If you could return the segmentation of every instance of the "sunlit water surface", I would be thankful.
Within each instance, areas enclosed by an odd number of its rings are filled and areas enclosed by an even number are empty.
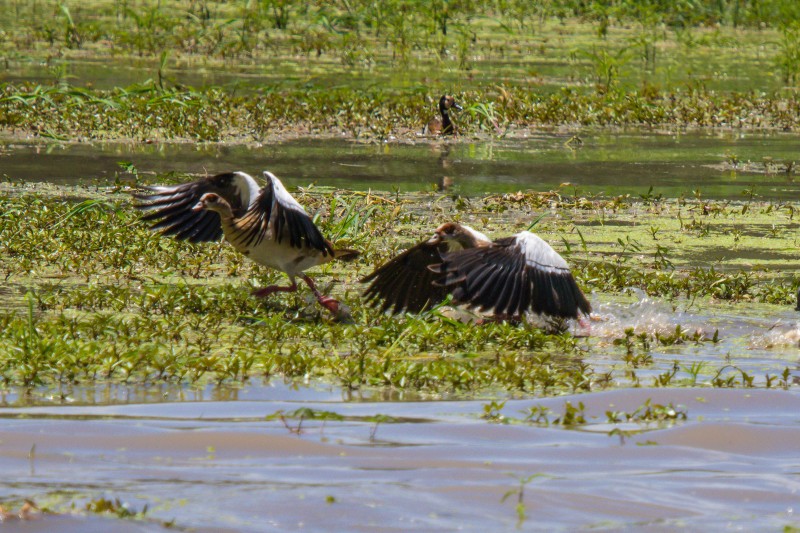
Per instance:
[[[691,379],[691,365],[727,366],[723,374],[747,372],[758,387],[788,367],[791,371],[784,389],[712,389],[707,374],[688,389],[629,388],[545,400],[516,394],[501,411],[513,424],[492,423],[481,418],[492,395],[476,399],[367,391],[348,393],[330,385],[250,382],[236,388],[129,387],[120,385],[4,393],[0,410],[0,501],[31,499],[65,512],[25,522],[25,531],[108,531],[107,519],[70,514],[68,505],[102,497],[118,498],[137,511],[147,504],[149,521],[113,523],[114,531],[159,531],[163,520],[200,531],[313,530],[361,531],[474,530],[675,529],[775,530],[800,524],[795,515],[800,507],[800,395],[793,387],[798,371],[798,313],[785,307],[717,304],[709,310],[686,301],[665,302],[631,294],[592,300],[599,318],[586,329],[575,324],[572,331],[603,347],[629,328],[668,335],[678,324],[710,336],[718,330],[720,341],[653,347],[653,362],[636,375],[644,386],[679,362],[675,381]],[[118,179],[118,161],[132,161],[141,172],[249,170],[271,169],[291,186],[319,185],[363,189],[425,190],[440,186],[443,176],[453,179],[453,189],[464,194],[556,188],[567,181],[589,194],[646,194],[650,188],[671,198],[701,188],[705,196],[738,198],[743,188],[755,186],[762,197],[797,199],[793,176],[754,164],[747,173],[724,167],[732,152],[742,161],[789,160],[799,138],[787,135],[647,135],[639,133],[587,134],[578,150],[563,145],[570,136],[548,135],[503,141],[373,145],[334,141],[302,141],[246,146],[109,144],[97,145],[36,145],[6,142],[0,160],[8,180],[109,184]],[[646,401],[684,409],[688,417],[671,425],[609,424],[605,411],[633,412]],[[584,404],[588,423],[573,429],[520,422],[530,406],[552,408],[551,419],[564,412],[565,401]],[[278,411],[291,412],[302,407],[341,415],[325,421],[267,419]],[[625,364],[594,346],[587,361],[599,373]],[[632,385],[620,371],[621,386]]]
[[[0,139],[0,167],[3,175],[13,180],[111,184],[121,174],[120,161],[132,162],[140,172],[213,173],[235,169],[256,173],[268,168],[290,186],[322,185],[361,190],[431,190],[446,185],[451,192],[468,195],[523,190],[549,191],[559,189],[569,193],[616,195],[629,194],[634,198],[649,193],[671,197],[701,195],[706,198],[745,199],[745,190],[759,198],[795,200],[800,194],[794,171],[786,173],[786,164],[796,159],[800,135],[785,133],[720,132],[715,134],[624,131],[613,133],[591,130],[576,130],[561,134],[522,134],[508,139],[462,138],[448,142],[420,138],[385,144],[363,143],[331,139],[242,144],[152,143],[34,143]]]
[[[578,528],[662,528],[772,530],[795,524],[799,500],[798,455],[800,396],[794,391],[691,389],[627,389],[563,398],[509,400],[502,413],[520,419],[530,407],[543,405],[562,412],[565,400],[584,403],[589,423],[576,430],[520,424],[494,424],[480,419],[483,403],[472,401],[404,402],[344,401],[336,390],[297,391],[279,387],[257,399],[230,401],[173,402],[169,394],[161,402],[112,405],[66,405],[3,409],[0,462],[4,475],[0,495],[3,500],[32,497],[44,505],[104,496],[120,499],[136,510],[147,504],[150,521],[136,530],[162,530],[157,520],[175,520],[176,525],[207,531],[306,530],[369,531],[448,530],[493,531],[514,529],[571,530]],[[653,403],[673,403],[688,412],[688,420],[671,426],[608,425],[605,410],[632,412],[648,399]],[[54,527],[103,532],[107,521],[67,514],[30,521],[31,528],[47,531]],[[301,407],[330,411],[345,418],[340,421],[267,421],[264,416]],[[394,421],[377,424],[369,419],[383,413]],[[608,435],[615,427],[624,433]]]

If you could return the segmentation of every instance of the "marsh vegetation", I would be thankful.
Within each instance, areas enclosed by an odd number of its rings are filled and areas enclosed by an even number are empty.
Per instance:
[[[378,140],[413,137],[430,116],[442,91],[453,92],[467,107],[458,127],[464,134],[504,137],[543,127],[617,126],[793,129],[797,126],[798,104],[791,87],[800,68],[798,33],[790,21],[797,8],[793,2],[725,2],[653,5],[628,2],[584,6],[570,2],[551,2],[532,10],[526,3],[374,2],[321,3],[263,2],[185,2],[166,7],[153,2],[33,3],[6,1],[0,18],[4,23],[0,48],[9,82],[0,86],[0,122],[8,132],[65,140],[90,139],[257,141],[284,135],[323,135]]]
[[[1,438],[0,461],[14,482],[0,486],[6,509],[21,509],[31,495],[44,512],[61,511],[150,520],[155,527],[252,527],[297,525],[296,508],[316,527],[347,529],[404,520],[411,503],[425,529],[450,528],[466,523],[522,527],[531,516],[553,528],[641,524],[718,524],[720,514],[736,515],[744,527],[795,527],[784,485],[795,428],[798,332],[794,310],[798,288],[795,138],[800,108],[795,88],[800,75],[800,4],[791,0],[690,2],[469,2],[132,1],[65,2],[0,0],[0,389],[4,416],[14,420]],[[219,243],[201,246],[178,242],[148,230],[132,207],[130,192],[141,185],[187,181],[213,169],[222,157],[204,148],[246,149],[247,172],[270,166],[280,142],[303,139],[374,148],[367,171],[387,175],[379,187],[333,186],[287,159],[278,175],[293,178],[291,190],[331,240],[362,252],[355,263],[326,265],[314,271],[319,286],[352,309],[353,323],[338,323],[322,313],[309,292],[254,299],[251,289],[283,280]],[[475,322],[476,316],[446,305],[419,315],[386,316],[362,305],[360,278],[445,220],[463,222],[497,237],[532,228],[566,258],[597,312],[590,324]],[[643,169],[584,187],[560,175],[590,149],[613,168],[617,155],[607,148],[628,132],[674,137],[673,151],[689,130],[728,136],[729,144],[703,144],[713,162],[682,182],[660,183],[650,145],[633,143],[625,157]],[[76,171],[82,185],[41,183],[44,163],[1,167],[21,150],[40,155],[85,143],[85,167],[102,141],[121,161],[97,173]],[[492,151],[515,150],[517,164],[532,166],[544,131],[557,136],[558,164],[545,157],[531,181],[491,181],[500,166]],[[452,93],[466,109],[454,116],[460,135],[445,142],[419,135],[442,93]],[[379,156],[422,145],[429,151],[428,177],[400,183]],[[193,171],[181,167],[169,148],[159,154],[176,168],[149,168],[130,146],[195,146]],[[476,487],[475,515],[445,515],[430,500],[458,510],[462,486],[441,486],[442,472]],[[720,475],[739,489],[736,497],[701,490],[697,506],[684,499],[698,477],[716,488]],[[472,184],[453,182],[451,168],[462,159],[479,169]],[[779,153],[757,143],[735,143],[756,133],[786,140]],[[256,493],[277,504],[271,511],[239,512]],[[607,492],[609,478],[627,488],[624,497]],[[147,481],[130,474],[131,463],[148,468]],[[498,461],[497,441],[517,454]],[[50,476],[47,489],[34,474],[40,464]],[[587,493],[614,505],[586,505]],[[206,505],[217,486],[220,506]],[[618,451],[630,442],[622,470]],[[716,464],[725,452],[737,460]],[[694,479],[679,478],[694,465]],[[357,176],[352,160],[341,165]]]
[[[105,380],[132,382],[236,383],[254,379],[327,379],[347,389],[382,387],[436,394],[536,393],[544,395],[600,389],[625,384],[698,384],[698,373],[683,381],[676,373],[639,380],[635,369],[671,366],[669,358],[654,357],[658,346],[718,342],[718,331],[662,324],[656,331],[619,330],[613,339],[598,339],[589,328],[554,334],[533,326],[498,323],[472,327],[440,309],[418,316],[387,317],[363,306],[359,278],[404,247],[422,239],[444,216],[498,231],[530,226],[532,212],[548,214],[535,228],[568,258],[585,290],[596,298],[635,289],[685,310],[712,302],[756,302],[789,306],[794,300],[800,279],[788,273],[797,224],[792,206],[784,203],[711,201],[695,198],[666,199],[590,198],[561,191],[491,195],[460,205],[461,198],[434,193],[398,194],[302,189],[295,194],[317,216],[321,229],[341,246],[360,248],[363,257],[354,264],[321,267],[320,283],[353,309],[355,324],[335,324],[320,314],[309,293],[260,301],[249,294],[253,287],[280,281],[277,274],[246,261],[224,243],[204,246],[175,242],[148,230],[133,210],[126,189],[49,188],[18,187],[2,196],[2,245],[0,265],[8,298],[2,317],[2,378],[6,385],[76,384]],[[702,367],[709,384],[730,368],[725,361]],[[609,369],[593,367],[594,356],[607,358],[611,349],[618,362]],[[188,176],[139,177],[140,183],[188,180]],[[743,371],[727,384],[752,386],[754,377]],[[759,269],[749,266],[748,250],[758,250]],[[778,381],[762,375],[756,382],[772,386]]]

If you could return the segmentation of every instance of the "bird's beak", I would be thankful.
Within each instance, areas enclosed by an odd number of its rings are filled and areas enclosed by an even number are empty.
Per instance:
[[[195,212],[201,211],[205,209],[206,207],[205,203],[202,201],[200,201],[192,207],[191,210]]]
[[[454,102],[452,106],[454,108],[460,111],[464,110],[463,109],[461,105],[457,103]]]

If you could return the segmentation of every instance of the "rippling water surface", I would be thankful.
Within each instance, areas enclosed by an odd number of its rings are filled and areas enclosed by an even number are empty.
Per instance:
[[[719,528],[775,530],[794,523],[800,497],[798,446],[800,399],[796,392],[757,390],[631,389],[558,398],[507,401],[503,413],[519,419],[527,408],[539,404],[563,412],[564,401],[583,402],[589,423],[578,430],[522,424],[494,424],[481,419],[482,403],[470,401],[388,402],[342,402],[339,392],[279,390],[280,394],[265,393],[262,400],[171,402],[94,406],[50,406],[3,409],[0,456],[5,481],[0,487],[0,499],[37,493],[43,502],[106,492],[137,508],[149,504],[149,517],[207,531],[300,530],[396,531],[441,529],[492,530],[514,529],[569,530],[577,528]],[[623,424],[624,435],[611,435],[604,411],[633,411],[648,399],[655,403],[679,405],[689,418],[670,426]],[[302,406],[337,413],[343,420],[302,422],[265,420],[265,415]],[[47,516],[37,520],[42,530],[67,523],[79,528],[103,530],[106,520],[65,516]],[[392,421],[378,424],[369,420],[379,414],[391,415]],[[140,529],[161,529],[154,521]]]

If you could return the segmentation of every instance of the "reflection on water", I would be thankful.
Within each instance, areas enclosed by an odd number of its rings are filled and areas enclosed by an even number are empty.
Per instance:
[[[572,135],[541,134],[521,139],[497,140],[460,139],[443,141],[421,140],[399,144],[367,144],[336,140],[298,140],[253,145],[108,143],[102,144],[27,144],[7,141],[0,145],[0,162],[6,179],[28,181],[112,183],[121,171],[118,161],[131,161],[142,172],[187,172],[200,174],[239,169],[253,173],[269,168],[291,186],[321,185],[360,190],[445,190],[462,194],[562,189],[568,194],[631,195],[634,199],[653,188],[652,194],[670,197],[701,195],[706,198],[745,199],[745,188],[764,199],[795,199],[800,192],[793,173],[782,172],[780,162],[794,160],[799,137],[791,134],[690,134],[581,133],[582,145],[568,143]],[[729,162],[734,159],[748,163],[735,172]]]

